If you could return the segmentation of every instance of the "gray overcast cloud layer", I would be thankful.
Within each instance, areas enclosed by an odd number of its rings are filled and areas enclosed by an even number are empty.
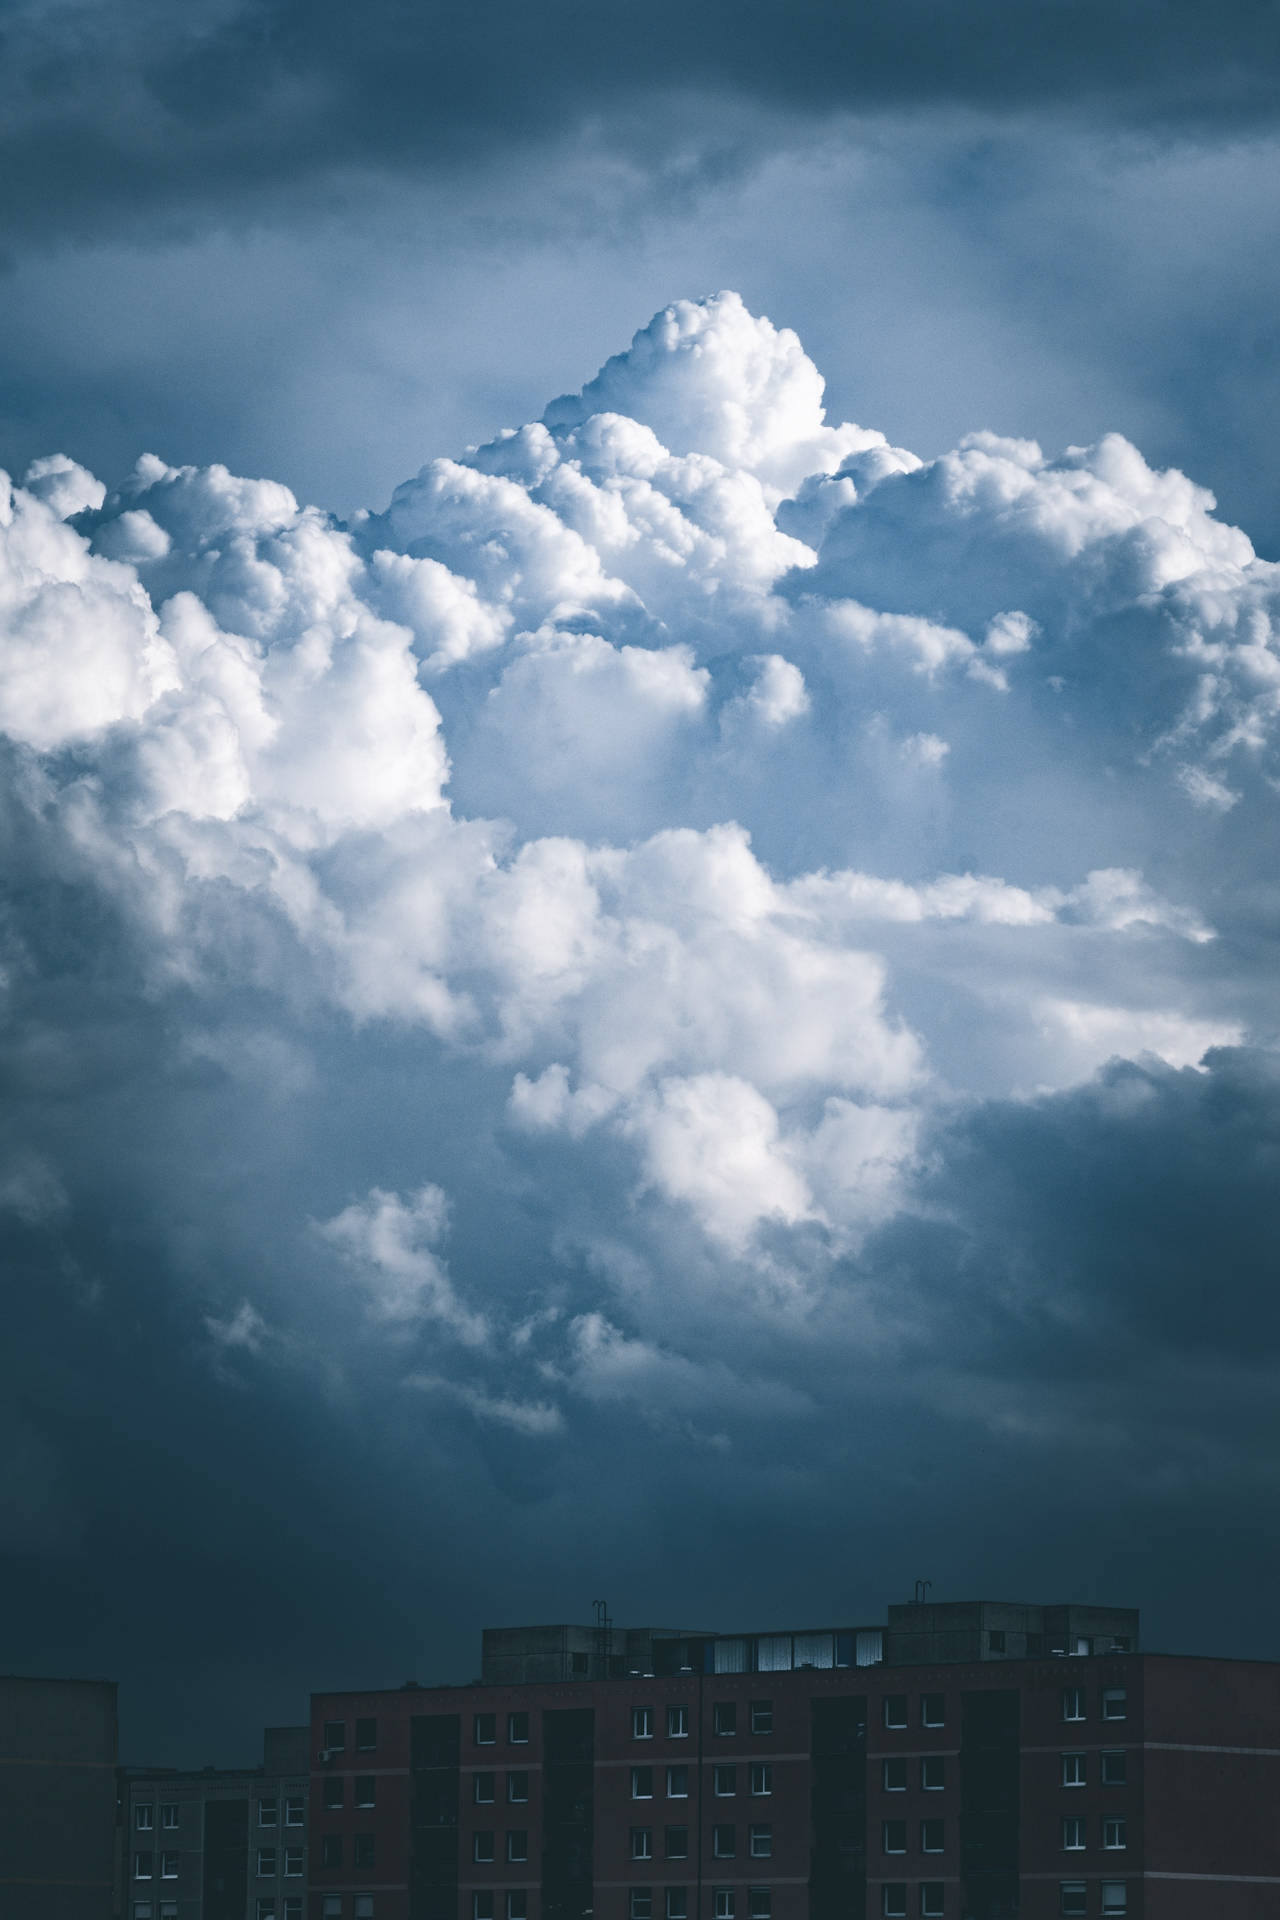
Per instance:
[[[475,9],[0,5],[5,342],[0,370],[0,531],[0,811],[5,847],[0,1208],[8,1316],[0,1392],[0,1523],[14,1668],[116,1672],[125,1680],[129,1757],[235,1759],[318,1684],[466,1676],[481,1617],[578,1616],[605,1591],[618,1618],[871,1616],[920,1574],[938,1591],[1068,1592],[1144,1603],[1156,1642],[1273,1653],[1280,1108],[1276,974],[1279,675],[1276,496],[1276,9],[1169,7]]]

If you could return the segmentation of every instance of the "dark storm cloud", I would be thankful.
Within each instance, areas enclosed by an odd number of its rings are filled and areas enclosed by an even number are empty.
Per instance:
[[[349,172],[487,163],[525,142],[572,135],[614,117],[613,138],[654,163],[668,144],[706,146],[705,108],[690,117],[674,104],[680,96],[722,96],[802,115],[961,106],[998,112],[1063,109],[1127,126],[1204,131],[1269,123],[1275,118],[1280,36],[1274,7],[1252,0],[1217,8],[1156,0],[1028,7],[1011,0],[774,4],[586,4],[568,0],[532,7],[496,0],[480,8],[429,7],[391,0],[355,7],[319,0],[250,4],[211,0],[177,10],[136,0],[120,5],[10,4],[0,26],[0,165],[10,234],[99,230],[103,221],[203,218]],[[634,112],[655,94],[673,102],[670,113]]]

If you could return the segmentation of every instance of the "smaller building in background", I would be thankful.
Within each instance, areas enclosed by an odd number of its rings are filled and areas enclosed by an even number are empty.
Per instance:
[[[122,1874],[119,1920],[304,1920],[307,1867],[308,1729],[289,1727],[265,1730],[263,1764],[254,1769],[193,1771],[124,1769],[121,1776]]]
[[[0,1913],[7,1920],[104,1920],[112,1914],[116,1828],[117,1706],[115,1682],[0,1676]]]

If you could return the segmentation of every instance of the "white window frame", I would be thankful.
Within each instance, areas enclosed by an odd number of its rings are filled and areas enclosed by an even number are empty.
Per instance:
[[[689,1710],[687,1705],[677,1705],[668,1705],[666,1712],[667,1738],[689,1738]]]
[[[752,1762],[750,1772],[750,1794],[754,1797],[767,1797],[773,1794],[772,1773],[772,1762]]]
[[[735,1920],[735,1894],[732,1888],[723,1887],[714,1889],[713,1920]]]
[[[628,1920],[652,1920],[652,1887],[636,1887],[629,1890],[628,1913]],[[644,1914],[638,1910],[646,1899],[648,1903],[648,1913]]]
[[[882,1886],[882,1904],[881,1911],[886,1920],[904,1920],[907,1913],[907,1889],[905,1883],[886,1883]]]
[[[653,1800],[654,1796],[652,1778],[653,1770],[651,1766],[638,1767],[633,1766],[631,1770],[631,1801]],[[649,1782],[647,1789],[642,1790],[640,1784],[641,1776],[648,1774]]]
[[[176,1880],[180,1875],[180,1856],[178,1850],[163,1850],[160,1855],[160,1877],[165,1880]]]
[[[1085,1689],[1080,1686],[1062,1689],[1061,1702],[1061,1718],[1064,1723],[1078,1723],[1087,1720],[1087,1706]]]
[[[277,1848],[259,1848],[256,1852],[255,1869],[255,1877],[259,1878],[270,1877],[275,1877],[277,1870]],[[263,1861],[269,1858],[271,1863],[269,1866],[264,1866]]]
[[[631,1735],[632,1739],[652,1739],[654,1735],[654,1710],[652,1706],[633,1706],[631,1710],[631,1720],[632,1726]]]
[[[922,1791],[931,1792],[945,1791],[945,1757],[940,1755],[929,1755],[921,1757],[920,1768],[920,1782]],[[934,1784],[928,1777],[929,1770],[935,1766],[941,1771],[942,1778]]]
[[[750,1828],[749,1843],[749,1858],[772,1858],[773,1848],[772,1823],[753,1823]]]
[[[666,1770],[666,1795],[667,1799],[689,1797],[688,1777],[688,1766],[668,1766]],[[684,1782],[683,1786],[672,1784],[682,1776]]]
[[[304,1870],[304,1850],[301,1846],[295,1847],[286,1846],[284,1850],[284,1861],[283,1872],[285,1877],[302,1877]]]
[[[180,1827],[180,1803],[161,1803],[160,1810],[160,1826],[162,1831],[177,1831]]]
[[[651,1860],[653,1856],[653,1829],[649,1827],[631,1827],[630,1832],[630,1859],[640,1861]]]
[[[1102,1718],[1104,1722],[1117,1722],[1127,1720],[1127,1687],[1109,1687],[1102,1690]]]
[[[904,1819],[896,1818],[882,1820],[882,1853],[887,1856],[905,1856],[908,1850],[909,1840],[908,1822]],[[889,1846],[889,1830],[902,1828],[902,1844],[898,1846]]]
[[[882,1760],[882,1792],[906,1792],[908,1787],[907,1760],[903,1759],[887,1757]],[[901,1784],[891,1784],[889,1774],[891,1766],[901,1777]]]
[[[1087,1846],[1086,1833],[1086,1819],[1082,1816],[1063,1816],[1061,1846],[1063,1851],[1085,1851]]]
[[[154,1803],[136,1803],[135,1808],[135,1832],[154,1832]]]
[[[1124,1815],[1103,1817],[1103,1849],[1110,1851],[1127,1850],[1127,1823]]]
[[[1122,1881],[1102,1883],[1100,1911],[1103,1916],[1118,1916],[1125,1915],[1130,1911],[1127,1899],[1127,1883]]]
[[[945,1914],[945,1887],[943,1882],[921,1882],[920,1887],[920,1913],[927,1920],[935,1920]],[[926,1904],[926,1897],[931,1893],[936,1893],[939,1904]]]
[[[1062,1752],[1060,1756],[1060,1781],[1063,1788],[1069,1790],[1083,1789],[1087,1784],[1087,1755],[1082,1752]],[[1077,1777],[1071,1778],[1067,1777],[1070,1771]]]
[[[713,1797],[724,1798],[736,1796],[736,1765],[729,1763],[720,1763],[713,1766]],[[721,1782],[727,1777],[733,1783],[725,1787]]]

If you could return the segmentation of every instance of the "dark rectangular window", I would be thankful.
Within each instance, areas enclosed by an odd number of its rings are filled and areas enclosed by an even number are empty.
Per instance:
[[[513,1744],[526,1744],[529,1740],[529,1712],[513,1712],[508,1715],[508,1743]]]
[[[355,1724],[355,1743],[357,1751],[371,1751],[377,1747],[377,1719],[372,1717],[357,1718]]]
[[[1122,1751],[1101,1753],[1101,1781],[1104,1786],[1113,1786],[1127,1784],[1127,1755]]]
[[[736,1794],[736,1766],[721,1764],[713,1767],[713,1789],[715,1797],[730,1797]]]
[[[326,1721],[324,1724],[323,1745],[327,1750],[342,1751],[345,1747],[345,1722]]]
[[[687,1920],[688,1907],[686,1887],[668,1887],[665,1896],[665,1908],[666,1920]]]
[[[714,1888],[714,1920],[735,1920],[735,1895],[732,1887]]]
[[[679,1825],[665,1827],[665,1857],[669,1860],[682,1860],[688,1858],[688,1826]]]
[[[353,1841],[353,1867],[368,1869],[375,1867],[375,1834],[367,1832],[355,1834]]]
[[[1083,1753],[1063,1753],[1061,1757],[1061,1783],[1063,1787],[1082,1788],[1087,1784],[1087,1756]]]
[[[519,1863],[526,1862],[528,1858],[528,1830],[518,1829],[509,1829],[507,1835],[506,1855],[508,1863]]]
[[[1004,1653],[1006,1649],[1006,1635],[1004,1630],[990,1630],[988,1635],[989,1651],[993,1653]]]
[[[480,1771],[473,1776],[473,1803],[478,1805],[491,1804],[495,1799],[495,1787],[496,1775],[489,1771]]]
[[[629,1920],[652,1920],[652,1890],[648,1888],[634,1888],[630,1890],[629,1903]]]
[[[285,1825],[290,1826],[301,1826],[305,1824],[305,1804],[304,1797],[300,1795],[286,1797],[285,1804]]]
[[[653,1795],[653,1768],[648,1766],[631,1768],[631,1798],[636,1799],[651,1799]]]
[[[753,1824],[750,1828],[750,1855],[756,1858],[766,1858],[772,1856],[772,1824]]]
[[[322,1837],[321,1846],[321,1865],[325,1868],[340,1868],[343,1864],[343,1840],[341,1834],[327,1834]]]
[[[654,1731],[653,1723],[654,1711],[651,1706],[633,1706],[631,1713],[631,1723],[632,1737],[638,1739],[648,1739],[653,1737]]]
[[[584,1652],[574,1652],[571,1656],[571,1673],[574,1678],[585,1677],[589,1676],[589,1655]]]
[[[882,1889],[881,1911],[887,1920],[905,1920],[907,1913],[907,1889],[905,1883],[885,1883]]]
[[[908,1764],[905,1758],[900,1759],[894,1758],[882,1761],[882,1780],[883,1790],[887,1792],[905,1792],[908,1784]]]
[[[736,1850],[736,1831],[733,1824],[718,1824],[713,1827],[713,1854],[715,1858],[725,1859],[734,1858]]]
[[[666,1791],[668,1797],[688,1797],[688,1768],[684,1766],[671,1766],[666,1769]]]
[[[945,1916],[945,1891],[944,1884],[939,1882],[922,1882],[920,1886],[920,1914],[927,1920],[934,1920],[934,1916]]]
[[[140,1851],[134,1855],[134,1880],[150,1880],[153,1876],[153,1854],[149,1851]]]
[[[647,1860],[653,1858],[653,1830],[648,1827],[632,1827],[630,1831],[630,1848],[631,1858],[635,1860]]]
[[[908,1697],[904,1694],[896,1694],[883,1697],[883,1723],[886,1728],[895,1729],[905,1728],[908,1724]]]
[[[921,1723],[927,1727],[940,1727],[945,1724],[946,1714],[945,1694],[933,1692],[921,1695]]]
[[[344,1805],[345,1789],[345,1779],[340,1776],[326,1776],[323,1781],[323,1804],[325,1812],[340,1811]]]
[[[371,1775],[356,1776],[354,1783],[354,1805],[358,1808],[369,1808],[375,1806],[376,1794],[376,1777]]]
[[[473,1893],[472,1902],[473,1920],[494,1920],[494,1898],[492,1890],[478,1890]]]
[[[921,1788],[927,1791],[939,1791],[945,1789],[945,1759],[940,1756],[926,1756],[921,1761]]]
[[[491,1713],[477,1713],[474,1717],[474,1741],[476,1745],[490,1745],[496,1743],[496,1714]]]
[[[509,1804],[525,1804],[529,1798],[529,1776],[526,1770],[514,1770],[507,1773],[507,1800]]]
[[[476,1830],[473,1835],[473,1862],[483,1864],[493,1863],[495,1856],[495,1839],[493,1830]]]
[[[771,1700],[753,1700],[750,1704],[750,1720],[751,1732],[756,1735],[773,1734],[773,1704]]]
[[[1086,1717],[1086,1709],[1085,1692],[1083,1688],[1074,1687],[1062,1690],[1062,1718],[1064,1722],[1072,1722],[1083,1721]]]
[[[1127,1690],[1122,1687],[1109,1687],[1102,1690],[1102,1719],[1110,1721],[1124,1720],[1127,1716]]]
[[[669,1738],[687,1738],[689,1733],[689,1719],[687,1705],[676,1705],[667,1707],[666,1716],[667,1734]]]
[[[904,1854],[907,1849],[907,1824],[905,1820],[894,1819],[882,1821],[882,1851],[887,1854]]]
[[[773,1768],[771,1763],[757,1763],[752,1764],[750,1770],[750,1791],[753,1796],[767,1796],[773,1793]]]
[[[737,1717],[736,1702],[716,1702],[713,1709],[713,1727],[716,1736],[724,1737],[736,1735],[737,1729]]]
[[[1060,1913],[1065,1916],[1084,1916],[1088,1914],[1087,1895],[1087,1883],[1083,1881],[1060,1882]]]
[[[944,1851],[945,1841],[945,1821],[940,1818],[932,1818],[921,1821],[921,1852],[938,1853]]]
[[[526,1889],[513,1889],[508,1891],[506,1898],[506,1920],[527,1920],[528,1908],[528,1895]]]
[[[748,1894],[748,1909],[750,1920],[771,1920],[772,1910],[772,1901],[771,1890],[767,1888],[750,1888]]]

